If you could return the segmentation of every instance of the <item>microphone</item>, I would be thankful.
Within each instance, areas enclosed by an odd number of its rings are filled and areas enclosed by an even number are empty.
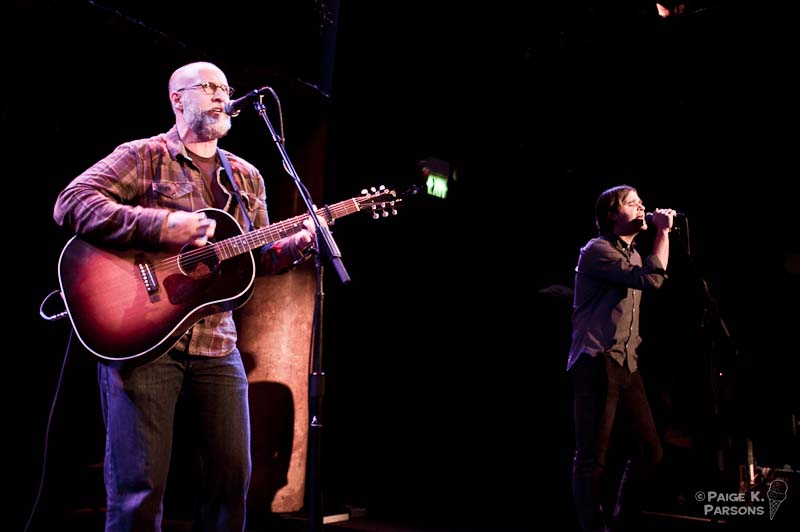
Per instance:
[[[271,88],[266,86],[261,88],[252,90],[241,97],[235,100],[230,101],[224,104],[224,112],[233,117],[238,115],[244,107],[254,99]]]
[[[648,226],[653,224],[653,219],[654,213],[650,212],[645,212],[645,221]],[[676,212],[673,217],[673,225],[680,219],[685,218],[685,214],[681,212]]]

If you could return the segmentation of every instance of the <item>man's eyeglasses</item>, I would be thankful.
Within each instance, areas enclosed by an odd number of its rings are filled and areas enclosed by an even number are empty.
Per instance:
[[[185,90],[194,89],[199,89],[203,93],[209,95],[214,95],[219,88],[230,97],[234,94],[234,89],[226,85],[221,85],[207,81],[206,81],[201,83],[182,88],[175,91],[180,92]]]

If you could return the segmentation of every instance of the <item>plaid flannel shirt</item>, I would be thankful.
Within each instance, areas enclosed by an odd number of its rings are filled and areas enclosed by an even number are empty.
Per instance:
[[[202,178],[180,138],[174,125],[168,132],[149,138],[124,143],[73,180],[59,195],[54,210],[54,221],[75,233],[101,243],[157,250],[160,243],[161,228],[169,212],[176,210],[193,211],[211,206],[204,201]],[[231,310],[207,316],[196,323],[174,346],[193,355],[224,356],[234,350],[237,335]],[[226,151],[246,210],[256,229],[269,224],[264,180],[254,166]],[[281,240],[265,247],[259,256],[258,274],[286,272],[302,256],[295,246]],[[221,165],[216,171],[218,181],[227,195],[226,210],[236,201],[227,189]],[[247,227],[238,204],[232,214],[241,227]]]

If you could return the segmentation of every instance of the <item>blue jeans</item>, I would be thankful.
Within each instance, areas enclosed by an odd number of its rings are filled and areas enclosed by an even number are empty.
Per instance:
[[[160,531],[164,496],[172,451],[174,418],[178,400],[185,403],[191,429],[191,441],[196,444],[201,457],[202,477],[195,529],[206,531],[244,531],[246,499],[251,473],[248,382],[238,349],[224,357],[199,357],[173,351],[143,366],[118,369],[99,363],[98,376],[106,435],[104,474],[107,498],[106,531]]]
[[[634,440],[633,452],[627,461],[613,505],[611,522],[615,529],[633,529],[641,506],[641,499],[648,489],[643,483],[652,476],[654,466],[660,462],[663,453],[640,373],[636,371],[632,373],[604,353],[592,358],[584,353],[571,369],[574,388],[574,415],[576,446],[573,468],[573,494],[580,526],[583,531],[606,531],[606,512],[602,508],[606,460],[613,427],[618,415],[627,425],[627,434]]]

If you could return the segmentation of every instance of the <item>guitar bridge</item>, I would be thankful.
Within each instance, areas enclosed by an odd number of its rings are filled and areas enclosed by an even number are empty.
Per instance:
[[[159,293],[159,285],[151,263],[147,259],[144,254],[140,253],[135,255],[135,260],[138,270],[151,302],[154,303],[160,300]]]

